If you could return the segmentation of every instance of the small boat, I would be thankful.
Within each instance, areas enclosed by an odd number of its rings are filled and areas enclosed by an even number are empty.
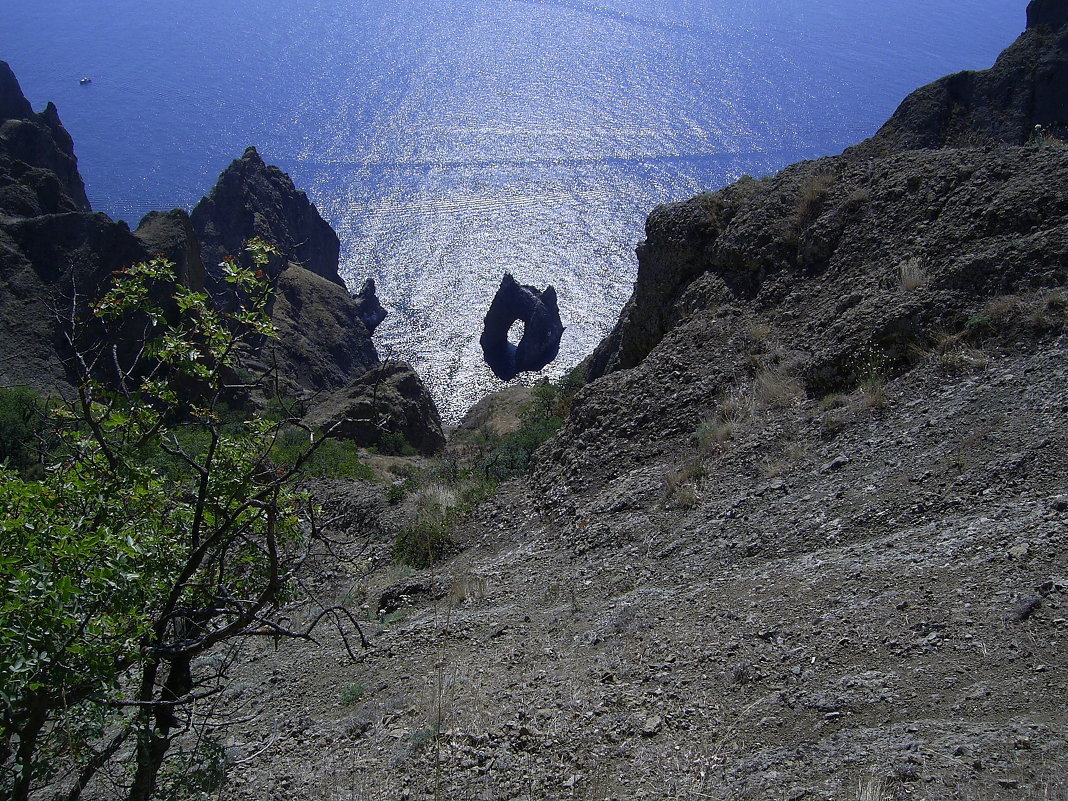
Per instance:
[[[92,81],[91,77],[85,76],[87,77],[82,77],[79,82],[82,85],[90,84]]]

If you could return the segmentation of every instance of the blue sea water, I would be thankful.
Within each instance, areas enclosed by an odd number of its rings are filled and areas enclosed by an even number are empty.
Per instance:
[[[911,89],[951,71],[987,67],[1024,27],[1023,0],[569,0],[4,0],[0,9],[0,59],[9,61],[35,108],[52,99],[73,136],[92,206],[134,224],[150,209],[194,206],[225,166],[251,143],[306,191],[343,240],[342,274],[354,287],[372,275],[391,314],[375,336],[381,353],[411,360],[432,388],[446,419],[454,420],[481,395],[501,385],[483,364],[478,343],[482,318],[505,270],[524,283],[556,285],[566,330],[559,359],[544,374],[554,376],[582,360],[612,325],[632,286],[644,219],[653,205],[719,187],[745,174],[763,175],[800,159],[835,153],[873,133]]]

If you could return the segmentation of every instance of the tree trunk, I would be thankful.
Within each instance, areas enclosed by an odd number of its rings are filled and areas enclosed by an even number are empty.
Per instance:
[[[175,703],[186,696],[192,688],[192,681],[189,657],[181,657],[169,663],[167,677],[160,690],[161,703],[156,704],[146,717],[143,728],[138,734],[136,754],[136,771],[127,801],[148,801],[155,792],[158,775],[171,742],[170,730],[178,725]],[[153,686],[158,667],[157,662],[155,668],[145,674],[151,677]]]
[[[15,754],[15,764],[16,776],[12,789],[12,801],[26,801],[29,797],[32,787],[34,768],[34,758],[39,734],[47,720],[47,706],[31,695],[27,706],[25,722],[18,730],[19,744]]]
[[[170,744],[170,737],[165,733],[157,733],[153,715],[145,720],[143,728],[138,733],[136,755],[137,766],[132,785],[129,792],[128,801],[149,801],[154,794],[159,771]]]

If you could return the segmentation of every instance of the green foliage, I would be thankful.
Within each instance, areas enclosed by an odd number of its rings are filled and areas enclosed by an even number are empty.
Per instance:
[[[24,388],[0,389],[0,464],[24,474],[33,469],[40,462],[40,452],[44,441],[47,416],[45,404],[39,396]]]
[[[971,335],[980,336],[985,336],[990,334],[994,329],[993,322],[990,317],[982,312],[977,312],[964,321],[964,331]]]
[[[423,477],[427,482],[413,493],[414,513],[410,521],[399,530],[394,546],[394,558],[400,564],[422,569],[430,566],[456,549],[456,543],[451,534],[458,521],[478,503],[490,496],[496,487],[495,483],[481,474],[459,470],[456,464],[448,463]],[[410,492],[418,485],[417,481],[411,480]]]
[[[169,762],[162,772],[157,796],[164,801],[206,801],[217,796],[217,792],[225,783],[227,772],[227,762],[225,748],[216,740],[208,736],[198,740],[192,752],[180,754]]]
[[[358,446],[354,442],[325,438],[316,448],[309,458],[304,461],[302,471],[305,477],[376,481],[375,472],[361,460]],[[283,427],[271,450],[271,461],[278,465],[292,468],[304,457],[315,438],[309,430],[295,426],[289,425]]]
[[[402,502],[406,496],[408,490],[405,482],[390,484],[387,490],[387,502],[391,505],[396,505]]]
[[[446,510],[437,510],[419,514],[414,520],[399,531],[394,546],[394,557],[397,562],[415,568],[421,569],[429,567],[455,549],[455,542],[451,535],[451,517]]]
[[[521,425],[519,429],[501,438],[487,456],[483,457],[478,466],[487,478],[504,480],[521,475],[529,469],[532,456],[539,447],[557,433],[570,413],[574,397],[585,383],[578,373],[571,373],[556,383],[547,382],[534,387],[532,402],[521,412]]]
[[[340,695],[340,702],[342,706],[350,706],[355,704],[362,698],[365,693],[365,686],[360,683],[353,683],[344,687]]]
[[[242,342],[274,333],[267,312],[271,290],[257,270],[225,265],[225,279],[241,293],[244,303],[232,313],[216,310],[206,295],[178,285],[171,266],[159,258],[117,273],[108,292],[93,307],[95,315],[119,338],[129,317],[149,321],[149,337],[107,385],[88,372],[81,377],[78,402],[56,412],[54,457],[39,481],[17,475],[11,467],[0,470],[0,773],[0,796],[25,800],[53,770],[93,770],[84,746],[106,729],[137,739],[137,747],[112,752],[134,755],[130,801],[144,801],[158,788],[166,797],[188,798],[221,782],[222,752],[181,758],[195,760],[160,772],[173,730],[194,704],[197,688],[222,682],[222,673],[194,680],[194,659],[227,640],[270,627],[274,610],[287,596],[287,582],[305,532],[300,513],[305,500],[293,484],[321,441],[293,444],[284,464],[272,464],[272,448],[287,436],[283,423],[260,419],[225,422],[224,376],[232,374]],[[254,265],[264,266],[272,250],[255,240],[248,246]],[[346,453],[334,449],[320,458],[356,469]],[[0,408],[9,409],[22,397],[5,393]],[[14,427],[13,442],[29,429]],[[83,364],[93,364],[93,354],[81,354]],[[115,354],[104,341],[99,352]]]
[[[405,436],[402,432],[387,432],[382,437],[377,446],[377,450],[383,455],[400,456],[414,456],[418,455],[418,451],[410,444]]]

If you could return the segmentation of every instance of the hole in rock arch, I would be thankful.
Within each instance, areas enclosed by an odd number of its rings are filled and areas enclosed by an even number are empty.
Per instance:
[[[510,343],[517,346],[524,334],[525,330],[525,324],[523,320],[518,319],[510,326],[508,333],[507,338]]]

